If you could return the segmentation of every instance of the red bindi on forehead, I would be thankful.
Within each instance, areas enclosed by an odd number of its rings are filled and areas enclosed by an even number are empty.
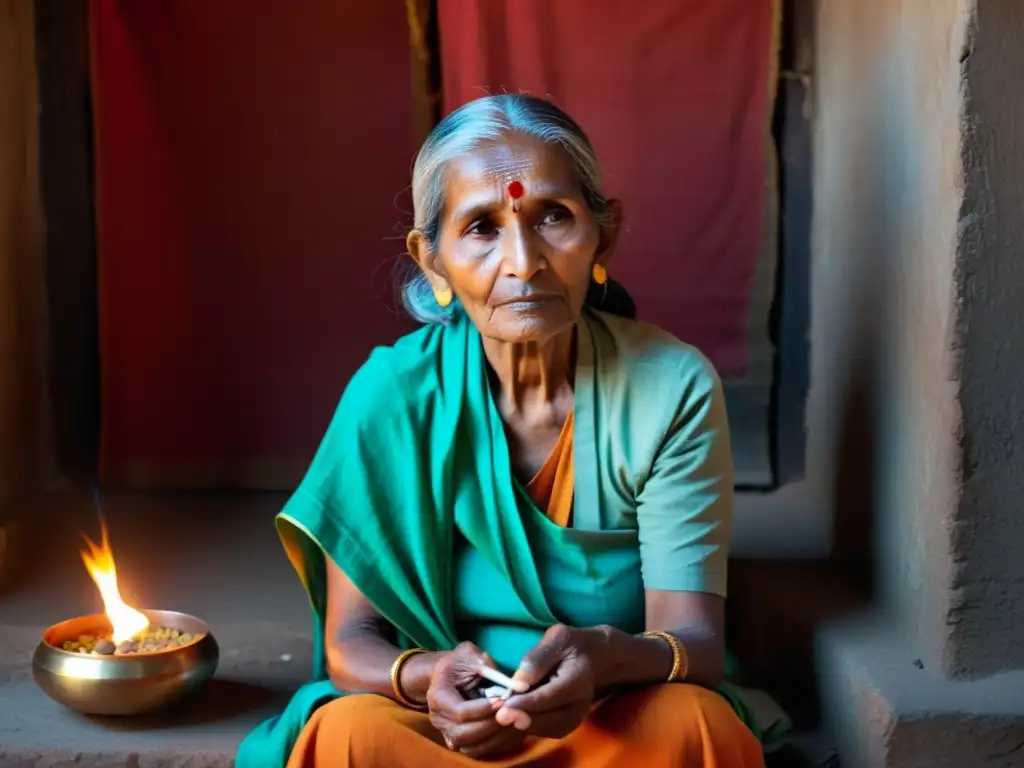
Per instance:
[[[516,180],[508,184],[507,191],[510,198],[514,200],[521,198],[525,192],[523,184],[520,181]]]

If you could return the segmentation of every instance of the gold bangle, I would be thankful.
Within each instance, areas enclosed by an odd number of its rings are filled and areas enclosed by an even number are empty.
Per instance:
[[[681,641],[670,633],[662,631],[647,631],[641,634],[644,637],[659,638],[669,645],[673,655],[673,662],[671,670],[665,682],[673,682],[686,679],[689,668],[689,662],[687,650]]]
[[[427,653],[426,649],[418,648],[413,648],[403,652],[396,658],[391,667],[389,676],[395,698],[401,704],[411,709],[426,710],[426,702],[417,702],[411,699],[405,694],[400,681],[400,675],[405,663],[415,656],[420,654]]]

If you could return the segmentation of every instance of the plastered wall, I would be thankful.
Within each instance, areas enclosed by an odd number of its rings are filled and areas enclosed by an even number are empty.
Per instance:
[[[1024,210],[1021,199],[1021,124],[1021,56],[1006,36],[1022,28],[1020,3],[961,0],[832,0],[818,4],[817,35],[818,75],[815,105],[811,393],[808,405],[808,472],[825,502],[837,512],[836,547],[854,560],[861,556],[881,602],[908,632],[929,671],[948,676],[978,676],[1024,663],[1024,620],[1021,571],[1019,510],[1024,474],[1024,434],[1020,427],[1024,405],[1021,309],[1024,304],[1024,270],[1018,257]]]

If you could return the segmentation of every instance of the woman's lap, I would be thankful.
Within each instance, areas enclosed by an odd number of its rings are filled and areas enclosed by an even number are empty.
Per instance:
[[[760,768],[763,764],[761,746],[723,698],[712,691],[692,685],[676,684],[652,686],[617,694],[599,705],[578,729],[561,740],[532,739],[521,753],[485,763],[490,766],[588,766],[646,764],[646,768],[665,766],[689,766],[709,768]],[[384,697],[364,694],[343,697],[317,710],[304,730],[289,761],[289,768],[305,768],[331,766],[357,768],[396,765],[412,768],[451,768],[482,765],[477,761],[448,750],[426,714],[407,709]]]

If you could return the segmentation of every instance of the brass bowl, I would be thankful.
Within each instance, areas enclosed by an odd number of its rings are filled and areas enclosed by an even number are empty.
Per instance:
[[[81,635],[110,630],[110,623],[104,614],[79,617],[54,625],[45,630],[33,658],[33,674],[36,684],[54,701],[85,714],[126,716],[144,714],[167,708],[195,693],[214,675],[219,659],[218,646],[206,623],[192,616],[172,611],[144,610],[152,625],[202,635],[201,639],[188,645],[161,651],[120,656],[88,655],[64,650],[60,647],[62,642],[75,639]]]

